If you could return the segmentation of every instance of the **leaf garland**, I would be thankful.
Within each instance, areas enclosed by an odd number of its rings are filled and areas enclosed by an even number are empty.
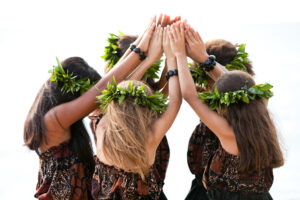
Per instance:
[[[273,92],[270,89],[274,87],[268,83],[264,83],[266,84],[261,84],[255,85],[247,89],[246,85],[240,90],[235,91],[231,91],[223,93],[219,93],[217,87],[215,87],[214,92],[208,91],[198,93],[198,97],[203,100],[205,104],[209,106],[211,110],[215,110],[217,107],[221,109],[223,105],[230,106],[230,104],[236,104],[242,102],[243,102],[248,104],[250,100],[254,100],[258,97],[260,98],[264,98],[268,99],[273,96]]]
[[[135,87],[133,83],[130,80],[129,85],[129,89],[127,90],[123,88],[118,87],[115,78],[114,78],[112,82],[107,85],[107,89],[101,91],[102,95],[98,96],[97,97],[98,101],[96,102],[100,103],[100,108],[102,108],[106,111],[108,104],[113,100],[118,100],[119,105],[120,104],[124,101],[124,99],[129,97],[134,99],[134,103],[143,106],[147,106],[153,110],[158,111],[156,112],[160,113],[164,112],[167,106],[166,101],[167,103],[167,98],[165,98],[165,95],[157,91],[152,95],[147,96],[147,95],[144,89],[145,85],[146,84],[140,85],[142,86]]]
[[[94,83],[92,84],[90,83],[90,79],[88,78],[84,78],[79,80],[75,80],[77,76],[73,76],[73,73],[69,74],[68,71],[66,73],[65,71],[61,65],[61,64],[58,58],[56,56],[57,66],[53,66],[53,69],[48,72],[52,74],[50,81],[54,81],[56,82],[56,86],[61,86],[61,92],[65,93],[69,93],[70,91],[73,95],[76,91],[77,93],[79,90],[81,95],[88,90],[94,85]]]
[[[119,31],[119,33],[118,35],[111,33],[109,33],[110,37],[107,40],[109,44],[109,45],[105,47],[105,54],[100,58],[103,58],[105,62],[108,62],[106,68],[111,68],[119,61],[121,57],[118,52],[118,46],[117,42],[119,41],[120,37],[124,35],[125,34]],[[159,78],[159,74],[160,66],[163,61],[163,59],[159,59],[161,60],[156,61],[145,73],[143,76],[143,79],[150,78]]]
[[[237,55],[236,55],[231,63],[224,66],[230,71],[235,70],[241,70],[246,71],[247,69],[245,65],[243,65],[249,63],[248,54],[245,50],[245,48],[246,44],[240,44],[237,48]],[[199,67],[195,67],[195,68],[190,67],[190,71],[194,80],[194,82],[198,85],[203,88],[207,86],[208,82],[211,78]]]
[[[190,66],[190,72],[195,83],[201,87],[201,88],[205,88],[208,84],[208,80],[211,78],[199,67],[192,67],[192,64],[190,63],[187,64]]]
[[[105,62],[108,61],[106,68],[110,68],[114,66],[119,60],[121,58],[118,54],[117,48],[118,50],[118,46],[117,42],[119,41],[120,37],[124,35],[120,30],[118,35],[110,33],[109,32],[110,37],[107,39],[108,43],[108,46],[105,47],[105,54],[100,58],[103,58]]]
[[[240,44],[238,47],[237,51],[237,55],[234,57],[233,61],[229,64],[225,65],[226,68],[231,71],[234,70],[242,70],[246,71],[247,69],[245,65],[243,65],[249,63],[248,57],[248,53],[245,50],[245,48],[246,44]]]
[[[159,73],[161,64],[164,60],[162,59],[160,59],[154,63],[145,73],[142,78],[142,79],[151,78],[157,78],[158,80],[159,76]]]

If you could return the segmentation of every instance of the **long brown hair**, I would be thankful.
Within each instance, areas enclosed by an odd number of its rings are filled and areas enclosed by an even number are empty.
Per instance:
[[[34,150],[38,153],[38,149],[42,139],[45,139],[45,129],[44,116],[48,111],[56,106],[73,100],[80,96],[80,92],[73,93],[65,93],[61,92],[61,85],[56,85],[56,82],[53,82],[48,79],[43,85],[37,95],[27,116],[24,126],[24,140],[25,144],[29,149]],[[93,153],[90,138],[86,129],[83,122],[83,119],[81,119],[76,122],[70,126],[71,136],[70,147],[78,156],[79,160],[83,162],[86,167],[88,168],[90,175],[93,173],[94,167]],[[80,79],[88,77],[91,82],[96,82],[102,77],[92,68],[80,57],[70,57],[62,62],[62,67],[71,74],[72,72],[76,79]]]
[[[120,104],[115,100],[110,103],[107,108],[107,112],[105,115],[105,124],[103,128],[102,148],[105,158],[116,167],[139,174],[143,179],[148,173],[149,167],[148,156],[146,148],[148,139],[148,133],[150,129],[150,126],[154,120],[158,117],[157,112],[147,107],[143,107],[134,103],[133,99],[127,98]],[[129,81],[122,81],[118,86],[129,90]],[[137,81],[132,81],[136,88],[144,83]],[[145,90],[148,95],[152,94],[151,89],[146,85]]]
[[[263,99],[254,99],[256,100],[251,100],[249,104],[244,103],[236,104],[232,104],[228,107],[224,107],[220,113],[220,114],[224,116],[228,122],[233,128],[239,152],[240,161],[239,168],[239,172],[242,174],[262,168],[274,168],[282,166],[284,162],[283,155],[279,143],[276,129],[271,118],[265,103],[264,103]],[[213,88],[217,87],[220,93],[239,90],[245,85],[248,79],[248,88],[256,84],[248,73],[240,71],[233,71],[224,74],[214,84]]]

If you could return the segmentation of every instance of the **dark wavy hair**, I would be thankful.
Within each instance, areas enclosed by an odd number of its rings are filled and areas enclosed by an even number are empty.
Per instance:
[[[236,55],[237,55],[237,51],[236,46],[231,43],[228,41],[221,39],[214,39],[216,40],[207,41],[205,44],[207,53],[210,55],[215,55],[216,57],[216,61],[222,65],[224,66],[231,63]],[[254,76],[255,74],[253,70],[253,67],[250,60],[249,63],[245,63],[246,70],[250,75]]]
[[[232,104],[228,107],[224,107],[219,112],[228,122],[233,128],[239,152],[240,159],[239,172],[243,174],[262,168],[274,168],[282,166],[284,163],[284,158],[279,143],[276,129],[268,111],[266,104],[263,99],[254,99],[256,100],[251,100],[249,104],[244,103],[236,104]],[[232,71],[224,74],[215,82],[213,88],[217,87],[219,92],[222,93],[239,90],[246,84],[246,80],[248,80],[247,86],[248,88],[256,84],[248,73],[241,71]]]
[[[29,149],[34,150],[38,153],[38,149],[43,138],[45,133],[45,128],[44,117],[47,112],[54,107],[59,105],[73,100],[80,96],[80,92],[73,93],[65,93],[61,92],[61,85],[56,86],[56,82],[52,82],[49,78],[39,91],[27,116],[24,127],[24,140],[25,144]],[[83,119],[78,120],[78,121],[71,125],[70,129],[71,133],[71,137],[70,146],[74,153],[78,155],[79,160],[83,162],[87,166],[89,173],[93,173],[94,167],[93,152],[90,138],[86,129],[83,122]],[[101,79],[101,76],[92,68],[80,57],[70,57],[62,62],[62,66],[64,70],[74,74],[78,80],[86,77],[90,79],[91,82],[96,82]]]

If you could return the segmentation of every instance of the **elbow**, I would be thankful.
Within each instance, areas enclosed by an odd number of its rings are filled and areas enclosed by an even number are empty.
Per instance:
[[[184,100],[188,101],[190,99],[191,95],[191,93],[187,90],[183,91],[182,92],[182,96],[184,99]]]

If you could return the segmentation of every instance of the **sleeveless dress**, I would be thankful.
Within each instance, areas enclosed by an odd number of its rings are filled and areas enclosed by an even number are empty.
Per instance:
[[[41,200],[59,199],[70,200],[85,200],[92,199],[91,194],[91,177],[86,176],[88,173],[82,162],[80,162],[77,155],[71,150],[69,141],[60,144],[60,145],[52,147],[43,153],[39,154],[40,160],[40,168],[38,176],[38,180],[35,197]]]
[[[273,182],[273,170],[270,168],[262,169],[243,175],[238,174],[239,156],[230,154],[223,149],[218,139],[214,134],[204,123],[200,122],[194,131],[190,139],[189,143],[187,159],[188,159],[188,163],[191,173],[195,175],[189,194],[187,195],[186,200],[194,200],[192,199],[202,200],[273,200],[269,192]],[[205,183],[207,190],[203,185],[203,181]]]
[[[166,136],[164,136],[156,151],[156,154],[154,163],[150,170],[150,176],[155,178],[155,181],[158,185],[160,189],[159,190],[159,197],[154,199],[167,200],[167,198],[164,193],[162,187],[163,189],[164,182],[169,161],[170,153],[170,151],[168,143]],[[90,126],[96,142],[97,139],[96,136],[96,129],[97,125],[102,117],[102,115],[98,115],[100,116],[88,116],[91,120]],[[108,166],[103,163],[96,158],[96,166],[95,173],[96,173],[104,169],[99,169],[102,168],[106,169],[109,168],[113,168],[113,166]],[[95,194],[95,190],[100,190],[94,188],[99,188],[96,184],[97,181],[99,181],[99,178],[96,178],[94,173],[93,184],[93,195],[94,195]],[[134,176],[130,173],[126,172],[122,170],[114,169],[124,176],[124,173],[126,177],[129,173],[131,175],[129,177]],[[147,199],[153,199],[149,196],[155,197],[156,196],[152,194],[152,195],[145,197],[137,197],[132,199],[140,199],[138,198]],[[129,179],[133,181],[133,180],[137,181],[137,177],[133,178],[128,178],[125,180]],[[109,197],[109,198],[106,199],[118,199],[119,198],[115,198]],[[105,199],[107,198],[96,198],[93,196],[95,198],[93,199]],[[114,176],[118,177],[119,175],[115,174]],[[124,187],[123,189],[120,189],[120,191],[124,191]],[[102,185],[100,184],[102,183],[98,182],[99,186]],[[154,184],[154,181],[152,181],[151,184]],[[147,187],[143,186],[144,190]],[[152,186],[148,188],[152,188],[155,186]],[[136,193],[138,195],[140,193]],[[105,190],[108,191],[109,189]],[[137,185],[136,188],[137,190]]]

